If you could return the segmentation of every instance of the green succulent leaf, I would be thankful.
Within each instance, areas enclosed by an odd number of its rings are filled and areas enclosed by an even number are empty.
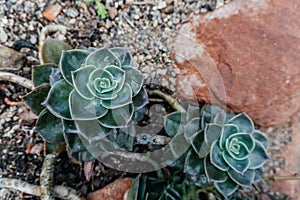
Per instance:
[[[239,130],[240,132],[251,133],[254,131],[254,125],[252,121],[248,115],[244,113],[240,113],[229,120],[228,123],[233,124],[234,124],[239,127]]]
[[[63,131],[63,125],[61,119],[57,118],[46,109],[44,109],[40,114],[36,123],[36,129],[43,139],[51,143],[55,143],[64,142]]]
[[[240,141],[236,138],[231,138],[230,142],[227,143],[229,144],[228,147],[227,152],[229,153],[231,157],[237,160],[242,160],[246,159],[249,155],[249,151],[247,147],[244,143]]]
[[[98,120],[92,120],[82,121],[76,120],[75,123],[77,128],[79,132],[89,143],[94,142],[100,140],[104,138],[109,134],[110,130],[111,129],[106,128],[101,125],[100,124]]]
[[[125,83],[123,87],[120,92],[117,93],[117,98],[110,100],[102,100],[102,104],[105,108],[110,109],[115,109],[121,107],[122,107],[131,103],[132,103],[132,91],[129,85],[130,84]]]
[[[222,126],[215,124],[207,124],[205,128],[204,134],[205,138],[205,141],[208,146],[211,146],[213,142],[219,139],[221,135],[222,131]]]
[[[225,151],[223,151],[222,154],[223,158],[225,161],[229,166],[231,168],[237,172],[239,173],[243,173],[249,169],[250,164],[250,160],[251,159],[247,158],[243,160],[237,160],[233,158]]]
[[[70,120],[63,120],[65,119],[62,120],[63,126],[63,132],[66,133],[70,133],[77,134],[78,132],[77,128],[76,127],[75,122]]]
[[[260,168],[269,158],[264,147],[261,142],[255,141],[255,146],[254,150],[250,153],[249,158],[251,162],[249,168],[252,169]]]
[[[188,153],[185,160],[184,171],[184,173],[186,173],[190,175],[195,175],[202,174],[206,173],[204,171],[204,158],[200,159],[193,149],[191,149]]]
[[[62,54],[59,64],[59,68],[65,80],[71,85],[72,85],[72,71],[75,71],[80,68],[89,54],[89,52],[85,50],[77,49],[73,49],[75,50],[64,51]]]
[[[68,50],[72,49],[72,47],[66,43],[62,41],[55,39],[46,39],[45,43],[42,46],[41,52],[43,63],[51,63],[58,64],[61,57],[61,55],[64,50]]]
[[[69,155],[73,158],[79,161],[85,161],[85,162],[94,160],[95,159],[90,152],[88,152],[81,140],[81,138],[77,135],[79,134],[74,134],[64,133],[64,137],[67,145],[67,150]]]
[[[268,147],[268,139],[266,135],[265,135],[261,132],[257,130],[254,130],[253,134],[252,135],[252,136],[255,140],[260,142],[264,147],[266,150]]]
[[[23,98],[26,104],[34,114],[39,115],[41,111],[45,108],[42,104],[46,99],[49,91],[50,90],[50,86],[49,84],[45,84],[37,87],[32,91],[25,96]]]
[[[226,139],[232,135],[238,133],[239,131],[238,127],[235,125],[229,124],[227,124],[223,126],[223,131],[220,138],[219,143],[219,145],[222,150],[226,149]]]
[[[62,75],[59,69],[60,68],[52,68],[51,70],[50,79],[50,83],[51,87],[53,85],[60,80],[63,79]]]
[[[194,136],[192,140],[192,144],[191,142],[193,148],[196,152],[198,154],[199,158],[203,158],[210,152],[210,148],[204,141],[204,131],[198,131],[198,133],[197,131],[195,135],[194,133]]]
[[[255,141],[251,134],[245,133],[237,133],[229,136],[226,140],[225,145],[228,152],[230,148],[232,150],[231,145],[233,140],[237,143],[245,145],[245,146],[249,152],[253,150],[255,146]]]
[[[102,102],[100,99],[96,98],[92,100],[87,100],[83,98],[82,97],[82,96],[78,94],[76,90],[73,90],[70,94],[70,104],[72,119],[77,120],[91,120],[100,118],[104,116],[108,111],[105,107],[102,106]]]
[[[68,119],[70,120],[71,118],[69,104],[69,97],[71,90],[72,92],[72,87],[63,79],[54,84],[51,88],[48,94],[47,98],[43,104],[52,114],[59,118]]]
[[[149,103],[148,95],[146,89],[142,87],[138,94],[132,98],[133,103],[135,111],[139,110],[145,106],[145,105]]]
[[[226,181],[222,182],[214,182],[214,185],[220,194],[227,198],[227,197],[231,195],[238,189],[239,185],[229,178]]]
[[[100,118],[99,120],[101,125],[108,128],[119,128],[127,126],[131,119],[133,115],[134,109],[132,104],[129,104],[122,107],[111,110],[108,110],[107,114],[105,114],[105,116]]]
[[[120,60],[121,64],[121,66],[133,66],[133,61],[130,51],[126,49],[118,47],[115,47],[110,49],[113,54]]]
[[[54,64],[45,64],[43,65],[33,66],[32,73],[32,78],[34,86],[36,87],[43,84],[47,84],[50,83],[50,77],[52,70],[52,68],[56,68],[58,67]]]
[[[146,184],[144,178],[141,177],[141,174],[137,176],[137,177],[134,181],[129,189],[127,195],[127,199],[125,200],[137,200],[145,198],[143,197],[145,196],[140,194],[146,194]]]
[[[222,153],[222,149],[219,147],[218,142],[219,141],[215,141],[215,143],[214,141],[211,147],[210,158],[211,163],[214,165],[214,166],[223,171],[227,171],[229,168],[229,167],[223,158]]]
[[[104,68],[106,72],[107,71],[111,74],[113,75],[113,80],[117,82],[117,87],[116,87],[114,92],[119,92],[122,88],[125,82],[126,78],[126,71],[118,67],[114,66],[108,66]]]
[[[143,84],[143,76],[141,72],[134,68],[129,66],[123,66],[122,69],[124,69],[126,73],[125,83],[128,83],[130,86],[133,92],[133,96],[136,96],[139,92],[140,91]]]
[[[254,170],[255,172],[255,176],[253,181],[254,183],[262,180],[263,175],[263,171],[262,168],[258,168]]]
[[[173,112],[164,117],[164,128],[166,132],[170,137],[174,137],[176,134],[184,132],[183,131],[183,126],[186,122],[186,113],[180,112]]]
[[[205,127],[207,123],[213,123],[214,121],[215,116],[219,113],[221,112],[225,112],[219,107],[214,105],[208,104],[206,104],[202,107],[201,112],[201,127]]]
[[[119,60],[109,49],[105,48],[101,48],[101,49],[96,50],[89,55],[86,59],[85,65],[87,66],[90,65],[96,66],[98,68],[104,68],[104,67],[113,65],[114,66],[121,67],[121,64]]]
[[[186,140],[183,134],[182,133],[180,134],[175,135],[169,143],[169,144],[171,151],[176,158],[178,158],[186,152],[189,146],[189,145]]]
[[[229,169],[228,172],[229,177],[238,184],[245,187],[250,187],[252,184],[254,180],[255,174],[254,170],[248,170],[243,173],[239,173],[232,169]]]
[[[189,121],[188,122],[184,127],[184,135],[186,138],[186,140],[191,142],[194,134],[200,130],[200,118],[195,118]]]
[[[208,178],[209,181],[220,182],[224,182],[228,178],[227,173],[217,168],[212,164],[211,165],[210,159],[210,155],[208,154],[204,159],[204,165],[205,173]]]
[[[187,121],[190,121],[195,118],[199,118],[200,116],[200,108],[198,107],[189,105],[188,107],[187,116]]]
[[[84,68],[80,68],[77,70],[71,73],[72,78],[72,82],[74,86],[74,87],[79,95],[88,100],[90,100],[94,99],[94,95],[93,94],[89,89],[87,85],[87,84],[89,80],[89,75],[97,68],[93,66],[85,66]]]

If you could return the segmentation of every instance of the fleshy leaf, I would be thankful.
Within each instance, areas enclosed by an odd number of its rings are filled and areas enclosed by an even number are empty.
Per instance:
[[[176,158],[178,158],[184,153],[185,153],[189,146],[189,145],[186,140],[183,134],[182,133],[180,134],[176,134],[169,143],[169,144],[171,151]]]
[[[210,148],[204,141],[204,131],[198,131],[200,132],[196,132],[193,137],[192,142],[192,146],[197,153],[199,157],[199,158],[203,158],[204,157],[210,152]]]
[[[133,61],[130,51],[126,49],[118,47],[115,47],[110,49],[113,54],[120,60],[121,64],[121,66],[127,66],[125,65],[133,66]]]
[[[103,68],[107,66],[111,66],[111,65],[119,67],[121,66],[121,64],[119,60],[109,49],[105,48],[101,48],[101,49],[96,50],[89,55],[86,60],[85,65],[92,65],[97,67],[98,68]]]
[[[211,145],[214,141],[218,140],[221,135],[222,131],[222,126],[215,124],[207,124],[205,128],[204,134],[205,136],[205,141],[208,146],[212,146]]]
[[[249,158],[251,162],[249,169],[255,169],[261,167],[269,158],[264,147],[260,142],[256,141],[255,142],[255,146],[254,150],[250,153]]]
[[[119,92],[122,88],[124,84],[126,79],[126,75],[127,75],[125,71],[125,70],[122,69],[115,66],[108,66],[104,68],[106,72],[107,71],[111,74],[113,75],[113,80],[117,82],[117,86],[114,90],[115,93]]]
[[[142,179],[141,174],[137,176],[131,186],[128,191],[126,200],[139,200],[138,195],[139,197],[139,193],[143,193],[144,195],[146,187],[140,186],[140,184],[145,185],[145,183],[140,183],[142,182],[141,179]]]
[[[183,131],[183,126],[186,122],[186,113],[180,112],[173,112],[164,117],[164,128],[166,132],[170,137],[174,137],[176,134],[184,132]]]
[[[96,98],[92,100],[87,100],[80,96],[76,91],[77,90],[73,90],[70,94],[70,104],[72,119],[77,120],[89,120],[96,119],[102,117],[108,112],[106,108],[102,106],[102,103],[100,99]]]
[[[81,68],[79,69],[74,72],[70,73],[72,74],[72,82],[78,94],[82,96],[84,98],[88,100],[92,100],[94,97],[94,95],[92,94],[87,86],[87,85],[89,78],[90,73],[96,69],[96,67],[92,66],[87,66],[83,68]]]
[[[226,124],[225,126],[224,124],[223,131],[220,138],[219,143],[220,148],[224,150],[226,147],[226,139],[230,136],[234,134],[239,132],[238,127],[235,125],[230,124]]]
[[[67,120],[62,120],[63,126],[63,132],[66,133],[70,133],[77,134],[78,132],[78,131],[74,122],[75,121]]]
[[[229,147],[228,147],[227,151],[231,157],[237,160],[243,160],[249,156],[249,151],[247,147],[244,143],[240,141],[236,138],[232,138],[229,143]]]
[[[64,133],[64,137],[67,145],[67,150],[69,155],[73,158],[79,161],[90,161],[96,159],[90,154],[92,153],[88,152],[81,140],[81,138],[76,134],[72,134]]]
[[[88,51],[79,49],[75,49],[73,50],[65,51],[63,52],[59,63],[59,67],[62,74],[65,80],[71,85],[72,85],[72,74],[71,76],[72,71],[75,71],[81,67],[87,57],[89,53]]]
[[[184,127],[184,136],[186,137],[187,141],[188,141],[192,142],[191,141],[193,135],[200,130],[200,118],[195,118],[193,119],[187,123]]]
[[[227,173],[221,170],[220,170],[210,163],[210,156],[209,154],[205,157],[204,162],[204,167],[206,176],[207,176],[209,181],[224,182],[228,178]]]
[[[53,85],[60,80],[63,79],[62,75],[59,69],[60,68],[52,68],[51,70],[50,79],[50,83],[51,87]]]
[[[134,109],[132,104],[128,104],[128,105],[118,108],[111,110],[109,110],[105,116],[99,119],[101,125],[108,128],[118,128],[125,127],[130,121],[133,115]]]
[[[239,130],[240,132],[251,133],[254,131],[254,125],[252,121],[248,115],[244,113],[240,113],[229,120],[228,123],[237,125],[239,128]]]
[[[99,121],[98,120],[94,120],[82,121],[76,120],[75,123],[77,128],[79,132],[89,143],[100,140],[106,137],[110,130],[100,125]]]
[[[200,118],[200,108],[196,106],[192,106],[190,105],[188,106],[187,117],[187,121],[190,121],[195,118]]]
[[[229,169],[228,172],[228,174],[232,180],[236,182],[238,184],[245,187],[250,187],[252,184],[254,180],[255,173],[254,170],[250,170],[250,169],[248,170],[244,173],[243,174],[239,173],[232,169]]]
[[[227,198],[227,197],[231,195],[238,189],[239,185],[234,182],[234,181],[229,178],[224,182],[215,182],[214,184],[219,193],[221,194],[225,197]]]
[[[57,117],[65,119],[71,119],[70,111],[69,106],[69,97],[71,90],[72,92],[72,87],[63,79],[54,84],[51,88],[48,94],[47,98],[44,103],[43,103],[50,112]]]
[[[204,158],[200,159],[196,153],[195,153],[193,149],[191,149],[188,153],[185,160],[184,173],[188,173],[190,175],[196,175],[204,173]]]
[[[229,150],[230,141],[233,139],[244,144],[248,150],[248,151],[252,151],[254,149],[255,145],[255,141],[254,139],[250,134],[246,133],[235,133],[237,134],[233,134],[229,136],[226,140],[225,145],[227,150]]]
[[[111,100],[102,100],[102,104],[105,108],[110,109],[115,109],[121,107],[122,107],[131,103],[132,103],[132,91],[129,85],[130,84],[125,83],[122,89],[117,94],[116,93],[117,97]]]
[[[66,144],[65,142],[53,143],[45,142],[45,148],[46,152],[45,153],[47,154],[60,153],[66,150]]]
[[[227,164],[223,158],[222,155],[222,151],[218,144],[218,141],[217,141],[213,142],[213,143],[211,147],[210,160],[213,165],[219,169],[225,171],[227,171],[229,168]]]
[[[255,176],[253,182],[257,182],[261,181],[263,176],[263,172],[262,168],[258,168],[254,170],[255,172]]]
[[[58,64],[63,50],[68,50],[72,49],[72,47],[66,43],[62,41],[55,39],[47,39],[43,45],[42,48],[41,52],[43,63],[51,63]]]
[[[142,108],[147,104],[149,103],[148,95],[146,90],[142,87],[138,94],[132,98],[133,103],[135,111],[136,111]]]
[[[214,121],[215,116],[220,112],[225,112],[219,107],[214,105],[208,104],[206,104],[202,107],[201,112],[201,127],[205,127],[207,123],[213,123]]]
[[[40,114],[38,119],[36,123],[36,129],[43,139],[49,142],[54,143],[64,142],[63,131],[63,125],[61,119],[58,118],[53,115],[46,109],[44,109]]]
[[[266,135],[265,135],[261,132],[257,130],[254,130],[253,135],[252,133],[253,138],[261,143],[264,147],[266,150],[268,147],[268,139]]]
[[[243,173],[247,170],[249,169],[250,164],[250,160],[251,159],[247,158],[243,160],[237,160],[231,157],[227,152],[223,151],[222,154],[225,161],[230,167],[231,168],[237,172],[239,173]]]
[[[39,86],[40,85],[50,83],[50,77],[52,69],[53,68],[57,68],[57,66],[53,64],[45,64],[43,65],[33,66],[32,73],[32,79],[35,87]]]
[[[37,87],[32,91],[25,96],[23,97],[26,104],[34,114],[39,115],[41,111],[45,108],[42,104],[42,102],[44,102],[47,96],[50,89],[50,85],[49,84],[45,84]]]
[[[134,68],[129,66],[125,66],[121,68],[126,71],[125,83],[128,83],[132,89],[133,93],[133,96],[136,96],[139,92],[140,91],[143,84],[143,76],[141,72]]]

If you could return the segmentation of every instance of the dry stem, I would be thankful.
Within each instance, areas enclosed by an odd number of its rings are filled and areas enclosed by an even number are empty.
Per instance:
[[[22,86],[31,90],[35,89],[34,88],[33,82],[30,80],[20,76],[16,75],[12,73],[6,72],[0,72],[0,80],[8,81],[16,83]]]

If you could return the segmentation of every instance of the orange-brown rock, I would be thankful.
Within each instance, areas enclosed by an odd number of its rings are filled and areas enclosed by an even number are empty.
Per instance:
[[[51,5],[47,7],[43,13],[43,15],[47,20],[52,21],[56,18],[57,18],[60,13],[62,9],[62,7],[58,4],[57,3],[52,5]]]
[[[130,178],[126,178],[122,179],[118,179],[112,183],[111,183],[103,188],[94,192],[90,193],[87,198],[89,200],[123,200],[125,194],[129,189],[134,179]]]
[[[264,126],[279,125],[288,120],[300,107],[300,25],[299,21],[300,15],[300,1],[292,0],[287,3],[285,0],[236,0],[202,17],[197,17],[191,22],[182,26],[180,32],[190,35],[197,41],[198,51],[191,49],[187,50],[177,49],[183,56],[187,51],[195,55],[186,57],[186,62],[176,62],[181,70],[177,83],[178,90],[183,95],[190,95],[189,90],[185,89],[186,85],[181,83],[191,77],[194,82],[193,88],[198,98],[207,102],[215,101],[224,103],[236,112],[246,112],[253,118],[256,123]],[[211,74],[205,78],[205,74],[208,70],[204,68],[217,67],[220,74],[215,76]],[[199,68],[201,76],[196,76],[193,70],[195,66]],[[221,91],[224,84],[225,94]],[[186,44],[186,49],[191,47]],[[211,91],[208,92],[207,85]],[[182,36],[178,36],[180,41]]]

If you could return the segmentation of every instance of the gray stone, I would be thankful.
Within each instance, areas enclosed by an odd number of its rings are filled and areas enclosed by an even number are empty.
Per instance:
[[[15,70],[16,70],[22,67],[25,61],[25,56],[14,50],[10,48],[3,46],[0,45],[0,61],[1,59],[0,66],[0,70],[6,69]]]
[[[6,33],[2,27],[0,27],[0,41],[4,43],[5,42],[7,41],[8,37]]]

